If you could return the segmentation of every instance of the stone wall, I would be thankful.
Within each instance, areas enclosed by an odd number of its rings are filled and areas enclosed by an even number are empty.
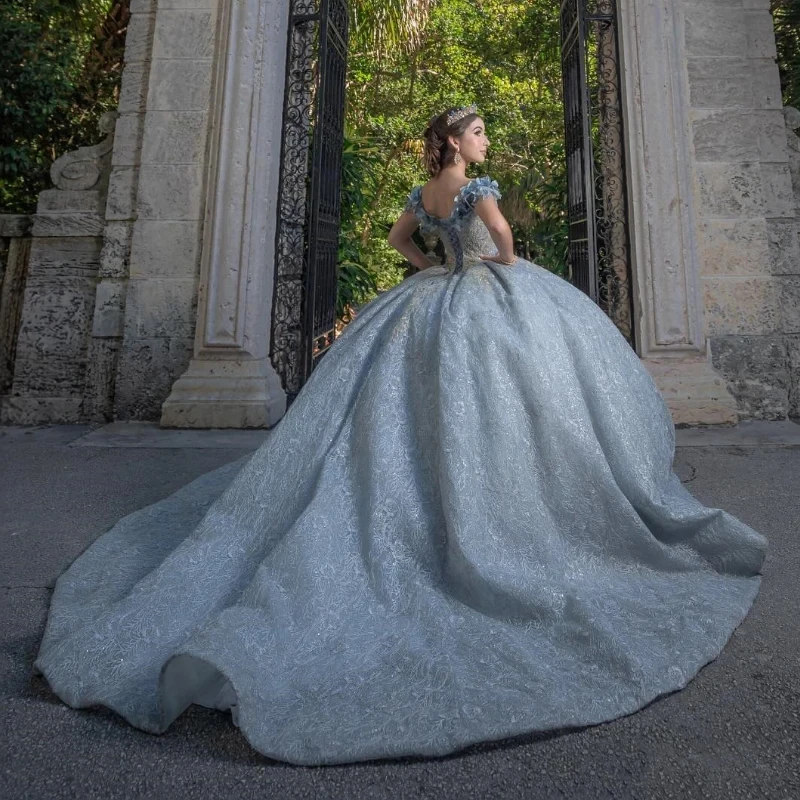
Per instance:
[[[125,308],[129,271],[131,240],[136,213],[140,158],[146,101],[149,84],[151,55],[155,20],[153,0],[131,0],[123,68],[105,215],[106,219],[89,349],[89,369],[84,410],[86,418],[99,421],[113,417],[116,378],[124,328]]]
[[[127,35],[123,93],[114,156],[119,194],[109,206],[109,219],[120,221],[130,229],[127,281],[114,400],[114,416],[123,419],[157,419],[174,382],[184,372],[192,354],[195,327],[200,248],[204,207],[208,116],[211,105],[212,61],[216,27],[217,0],[133,0],[131,24]]]
[[[800,110],[793,108],[785,108],[784,113],[786,124],[787,141],[789,154],[789,166],[792,179],[797,222],[796,231],[798,244],[797,249],[793,251],[796,259],[796,271],[800,274]],[[789,412],[791,416],[800,417],[800,333],[795,332],[788,335],[787,342],[789,357],[790,380]]]
[[[740,418],[780,419],[788,416],[796,361],[791,355],[793,337],[800,333],[800,261],[798,257],[797,228],[777,67],[774,35],[768,0],[693,0],[684,4],[695,198],[697,213],[698,257],[704,307],[705,328],[714,367],[724,376],[737,402]]]
[[[43,422],[77,422],[83,420],[89,346],[100,262],[115,114],[105,114],[101,120],[101,130],[106,136],[99,144],[64,154],[55,161],[49,172],[56,188],[40,192],[32,227],[28,270],[15,355],[14,374],[10,392],[2,401],[2,422],[24,424]]]

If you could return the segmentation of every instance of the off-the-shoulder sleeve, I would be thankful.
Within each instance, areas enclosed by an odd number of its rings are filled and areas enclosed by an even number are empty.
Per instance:
[[[493,197],[499,200],[502,196],[497,182],[488,176],[478,177],[468,185],[468,198],[471,204],[473,204],[486,197]]]
[[[454,210],[454,218],[460,226],[474,211],[475,205],[484,198],[491,197],[499,199],[501,195],[497,182],[486,176],[471,180],[461,188]]]
[[[416,214],[421,202],[421,186],[416,186],[409,194],[406,205],[404,209],[405,212],[411,212]]]

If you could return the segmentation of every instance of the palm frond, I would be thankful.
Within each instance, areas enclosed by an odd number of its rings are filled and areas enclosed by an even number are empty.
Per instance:
[[[419,46],[424,28],[435,0],[351,0],[350,4],[353,36],[356,42],[377,54],[385,53],[390,48],[412,51]]]

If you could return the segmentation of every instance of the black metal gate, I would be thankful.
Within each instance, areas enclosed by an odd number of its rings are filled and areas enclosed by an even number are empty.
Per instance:
[[[561,35],[568,190],[569,254],[570,279],[602,307],[633,346],[634,340],[627,202],[616,0],[561,0]]]
[[[290,17],[276,249],[276,260],[270,357],[282,380],[289,405],[335,338],[337,274],[344,108],[348,29],[348,5],[346,0],[292,0]]]

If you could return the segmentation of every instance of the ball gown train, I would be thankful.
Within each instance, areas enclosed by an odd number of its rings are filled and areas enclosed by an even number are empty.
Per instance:
[[[767,541],[746,524],[691,497],[673,472],[674,428],[658,390],[632,350],[601,310],[568,282],[521,258],[509,267],[479,258],[497,250],[473,206],[484,195],[500,196],[495,182],[485,176],[464,186],[448,219],[427,215],[417,186],[407,203],[425,229],[439,231],[448,252],[447,264],[420,271],[366,305],[331,348],[289,410],[255,454],[203,476],[167,498],[124,518],[89,547],[58,580],[36,666],[62,700],[75,708],[102,703],[145,732],[162,733],[192,702],[228,710],[253,748],[271,757],[299,764],[323,764],[402,756],[446,754],[470,744],[534,731],[599,723],[633,712],[661,695],[681,688],[722,649],[757,595]]]

